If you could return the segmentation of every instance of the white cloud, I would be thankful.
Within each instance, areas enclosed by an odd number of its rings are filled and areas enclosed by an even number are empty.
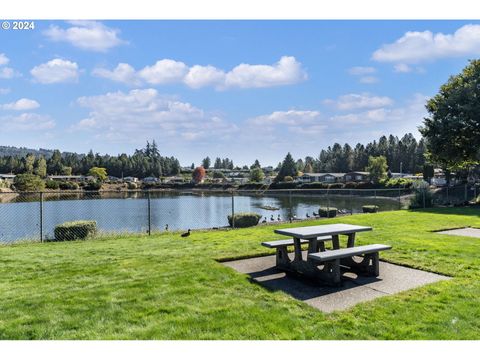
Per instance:
[[[55,127],[55,121],[49,116],[32,113],[23,113],[16,116],[4,116],[0,118],[2,125],[2,130],[7,131],[31,131],[46,130],[51,129]]]
[[[169,59],[158,60],[153,66],[147,66],[138,72],[139,77],[145,81],[150,84],[162,84],[178,82],[182,81],[185,76],[188,72],[188,67],[184,63]]]
[[[21,98],[23,99],[20,99],[15,102],[1,105],[0,107],[5,110],[9,110],[22,111],[35,109],[39,107],[40,107],[40,105],[37,101],[25,98]]]
[[[15,70],[9,67],[0,67],[0,79],[10,79],[19,75]]]
[[[62,59],[56,58],[45,63],[34,67],[30,72],[36,81],[42,83],[47,84],[67,82],[76,82],[79,76],[78,67],[77,63]]]
[[[403,73],[407,73],[412,71],[413,69],[409,65],[402,63],[398,64],[395,64],[394,67],[394,72]]]
[[[1,66],[5,65],[9,63],[9,59],[4,53],[0,53],[0,66]]]
[[[283,56],[278,62],[272,65],[260,65],[240,64],[230,71],[226,76],[225,87],[254,88],[268,87],[275,86],[293,84],[303,81],[307,79],[307,74],[302,68],[301,64],[294,57],[288,56]]]
[[[379,82],[379,79],[377,77],[373,76],[362,76],[361,78],[360,76],[359,82],[362,83],[367,84],[371,84]]]
[[[372,74],[376,72],[376,69],[373,67],[368,67],[356,66],[348,69],[349,74],[354,75],[365,75]]]
[[[393,101],[391,98],[384,96],[375,96],[368,93],[364,93],[358,94],[351,93],[351,94],[342,95],[336,100],[327,99],[323,102],[328,105],[333,105],[340,110],[351,110],[355,109],[376,108],[393,105]]]
[[[124,63],[119,63],[115,69],[109,70],[101,68],[97,68],[92,71],[92,74],[96,76],[105,78],[109,79],[113,81],[131,84],[133,85],[137,85],[141,83],[137,76],[135,69],[131,65]]]
[[[320,114],[318,111],[306,111],[290,110],[288,111],[277,111],[270,113],[272,114],[258,116],[248,120],[248,123],[262,126],[283,125],[288,125],[295,126],[304,124],[308,124],[319,120]]]
[[[225,72],[216,68],[212,66],[205,66],[195,65],[189,69],[188,73],[184,79],[185,84],[190,87],[196,89],[208,86],[213,86],[218,88],[224,86],[226,76]]]
[[[90,130],[98,131],[104,139],[111,141],[132,141],[133,139],[154,137],[174,144],[183,140],[188,141],[196,139],[209,139],[213,137],[219,140],[236,130],[236,126],[229,123],[217,116],[211,115],[188,103],[170,99],[162,96],[154,89],[136,89],[126,93],[119,91],[96,96],[82,97],[77,100],[78,105],[89,109],[89,116],[75,124],[75,129]]]
[[[419,32],[415,31],[406,32],[403,36],[392,43],[384,45],[373,53],[372,59],[381,62],[390,62],[408,64],[444,58],[462,56],[478,56],[480,53],[480,25],[469,24],[457,29],[453,34],[433,33],[430,31]]]
[[[197,89],[203,87],[212,86],[219,90],[231,88],[257,88],[287,85],[297,83],[307,79],[307,75],[301,64],[294,57],[284,56],[276,63],[272,65],[260,65],[240,64],[228,72],[210,65],[205,66],[199,65],[188,66],[182,62],[170,59],[159,60],[154,65],[145,67],[137,72],[130,64],[121,63],[113,70],[98,68],[93,71],[93,75],[136,86],[142,83],[156,85],[170,83],[183,83],[192,88]]]
[[[44,34],[49,40],[57,42],[67,42],[74,46],[84,50],[88,50],[102,52],[126,42],[119,38],[120,31],[117,29],[110,28],[99,22],[95,21],[70,21],[71,27],[64,29],[52,24],[48,30],[44,31]]]

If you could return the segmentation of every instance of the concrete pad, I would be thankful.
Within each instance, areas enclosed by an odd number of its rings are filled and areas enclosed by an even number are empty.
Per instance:
[[[468,228],[464,228],[449,230],[436,232],[439,234],[450,235],[462,236],[480,238],[480,229],[467,227]]]
[[[336,287],[315,284],[307,279],[289,275],[282,271],[275,268],[275,256],[265,256],[248,259],[225,262],[223,264],[241,273],[248,274],[252,280],[273,291],[282,291],[324,312],[329,312],[346,309],[359,303],[371,300],[379,297],[393,294],[442,280],[450,279],[449,277],[391,264],[384,262],[380,262],[380,277],[359,276],[353,273],[347,272],[343,273],[342,286]]]

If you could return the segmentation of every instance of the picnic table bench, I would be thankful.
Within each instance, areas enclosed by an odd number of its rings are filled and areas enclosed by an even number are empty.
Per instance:
[[[276,249],[276,267],[291,273],[300,274],[335,285],[341,284],[341,267],[347,267],[353,271],[375,276],[379,276],[379,252],[391,249],[390,245],[376,244],[355,247],[355,236],[357,232],[371,231],[372,227],[343,224],[330,224],[325,225],[280,229],[274,230],[275,233],[292,237],[293,238],[273,241],[263,242],[263,246]],[[347,248],[340,249],[340,235],[347,235]],[[290,260],[287,249],[290,246],[294,246],[294,259]],[[307,257],[303,259],[302,245],[308,243]],[[325,243],[331,241],[333,250],[326,250]],[[362,257],[361,261],[357,261],[354,257]]]

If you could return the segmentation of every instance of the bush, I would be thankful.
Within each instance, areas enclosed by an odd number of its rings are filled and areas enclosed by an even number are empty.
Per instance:
[[[369,182],[360,182],[356,184],[356,188],[359,189],[372,189],[378,187],[378,184],[376,187],[373,183]]]
[[[101,182],[100,182],[91,181],[87,183],[87,184],[84,188],[84,190],[91,191],[95,191],[100,190],[102,185]]]
[[[340,183],[332,183],[328,185],[328,188],[331,189],[340,189],[344,187],[344,184]]]
[[[9,188],[10,186],[10,185],[7,181],[1,180],[0,181],[0,188]]]
[[[68,241],[80,239],[84,239],[95,236],[97,232],[97,225],[96,221],[91,221],[84,220],[80,221],[66,222],[56,226],[54,230],[55,237],[55,241]]]
[[[54,180],[46,180],[46,182],[45,184],[47,189],[50,189],[55,190],[59,189],[59,182],[58,182]]]
[[[298,188],[303,189],[324,189],[328,187],[328,185],[320,182],[312,182],[310,183],[303,183],[298,186]]]
[[[349,189],[356,189],[358,187],[358,183],[354,182],[347,182],[344,184],[344,188]]]
[[[377,213],[379,208],[379,207],[375,205],[365,205],[363,206],[362,207],[363,213]]]
[[[292,176],[285,176],[283,181],[289,183],[293,182],[293,180],[294,180]]]
[[[413,185],[413,180],[409,179],[401,178],[393,178],[389,179],[382,179],[378,184],[382,185],[387,188],[409,188]]]
[[[419,208],[427,208],[433,206],[433,194],[430,188],[428,183],[424,181],[418,181],[413,183],[412,187],[414,191],[414,196],[411,200],[409,207],[412,209]]]
[[[14,186],[16,190],[21,191],[41,191],[45,189],[45,183],[39,176],[31,174],[20,174],[15,177],[14,182]]]
[[[274,183],[270,184],[269,189],[295,189],[297,184],[293,182],[276,182],[278,183]]]
[[[234,226],[240,228],[250,227],[253,226],[257,225],[260,219],[261,219],[261,215],[260,215],[256,213],[238,213],[234,215]],[[232,216],[228,214],[228,222],[231,227],[232,227]]]
[[[60,182],[59,184],[59,188],[62,190],[76,190],[80,187],[79,186],[77,183],[65,181],[66,182]]]
[[[333,207],[320,207],[319,210],[319,216],[322,217],[326,217],[330,218],[332,217],[336,217],[338,209]]]
[[[137,184],[132,182],[128,182],[127,184],[127,188],[130,190],[133,190],[138,188]]]

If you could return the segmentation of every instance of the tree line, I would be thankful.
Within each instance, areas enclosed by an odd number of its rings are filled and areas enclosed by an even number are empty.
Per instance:
[[[9,173],[20,174],[27,173],[34,174],[44,177],[47,175],[83,175],[88,174],[89,170],[94,167],[105,168],[109,175],[119,177],[133,176],[142,178],[150,176],[158,177],[165,176],[170,176],[179,174],[181,169],[178,158],[161,156],[157,144],[153,140],[152,143],[147,142],[145,148],[135,150],[133,155],[122,154],[115,156],[95,154],[91,150],[87,155],[82,155],[74,153],[66,153],[62,154],[59,150],[54,150],[51,156],[47,158],[42,155],[37,155],[30,153],[24,156],[15,156],[11,155],[0,157],[0,173]]]

